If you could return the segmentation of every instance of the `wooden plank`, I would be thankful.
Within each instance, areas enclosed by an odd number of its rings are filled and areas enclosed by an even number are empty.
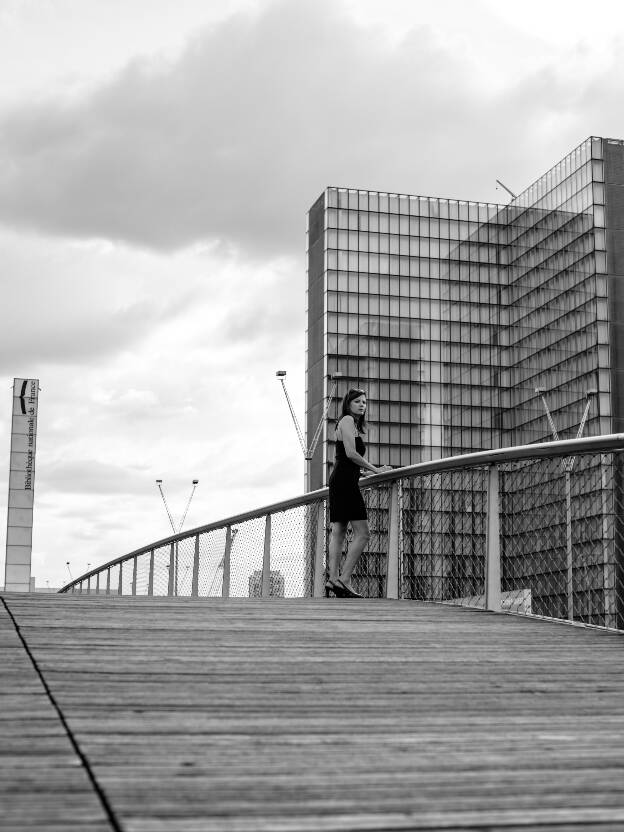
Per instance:
[[[31,832],[59,832],[63,830],[93,830],[99,832],[110,832],[111,826],[90,781],[42,684],[4,606],[0,603],[0,746],[0,787],[1,825],[3,832]]]
[[[288,830],[503,828],[507,829],[624,829],[624,682],[621,635],[540,621],[409,601],[316,599],[276,600],[12,595],[8,603],[102,788],[126,829],[141,832]],[[7,720],[21,726],[15,682],[7,695]],[[13,742],[20,730],[11,731],[6,740]],[[41,748],[48,762],[51,749]]]

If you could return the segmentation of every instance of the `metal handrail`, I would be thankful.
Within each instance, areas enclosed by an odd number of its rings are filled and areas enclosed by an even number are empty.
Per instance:
[[[624,434],[618,433],[577,439],[553,441],[463,454],[419,463],[394,469],[388,472],[366,476],[360,482],[362,488],[367,489],[377,485],[415,476],[476,467],[482,467],[525,459],[565,457],[580,453],[624,450]],[[311,492],[181,532],[151,543],[125,554],[83,574],[62,587],[58,592],[63,593],[93,576],[159,548],[210,532],[286,511],[290,509],[315,503],[327,497],[329,489],[323,488]]]

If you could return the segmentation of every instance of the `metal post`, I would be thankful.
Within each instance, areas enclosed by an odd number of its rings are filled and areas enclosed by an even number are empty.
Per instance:
[[[567,616],[570,621],[574,620],[573,578],[572,539],[571,498],[571,472],[566,465],[565,476],[566,525],[566,567],[567,577],[566,581],[567,593]]]
[[[604,623],[608,626],[617,627],[617,606],[618,602],[617,587],[617,579],[611,563],[617,556],[615,551],[616,543],[616,507],[621,500],[620,487],[620,479],[616,472],[618,463],[616,455],[601,454],[601,486],[602,548],[602,602],[598,610],[594,610],[591,584],[587,586],[589,623],[594,623],[594,614],[601,611],[600,607],[604,607]],[[610,477],[607,481],[607,472],[608,468],[610,472]]]
[[[195,537],[195,542],[193,566],[192,580],[191,595],[194,597],[198,597],[199,573],[200,543],[199,538],[199,533]]]
[[[262,580],[262,591],[261,589],[262,598],[266,598],[270,597],[270,564],[271,534],[271,515],[267,513],[265,524],[264,551],[263,557]]]
[[[149,568],[148,585],[148,596],[153,596],[154,576],[154,552],[153,548],[150,552]]]
[[[110,595],[110,568],[107,569],[106,591],[106,595]]]
[[[314,588],[313,592],[315,598],[323,597],[325,593],[325,565],[326,543],[325,508],[323,500],[318,505],[316,535],[314,569]]]
[[[390,485],[389,502],[388,533],[388,548],[386,574],[386,597],[390,599],[399,599],[399,503],[398,494],[399,484],[397,479]]]
[[[229,598],[230,590],[230,561],[232,541],[232,529],[228,524],[226,532],[226,538],[223,562],[222,594],[222,597]]]
[[[174,595],[177,597],[179,593],[179,582],[178,578],[179,566],[179,541],[176,540],[174,545],[175,549],[175,557],[174,580]]]
[[[173,541],[170,545],[169,572],[168,581],[168,596],[172,597],[174,593],[175,569],[175,545]]]
[[[91,595],[91,576],[89,575],[87,579],[87,594]]]
[[[120,562],[119,567],[118,591],[118,595],[121,596],[123,595],[123,562]]]
[[[489,465],[487,500],[486,564],[485,587],[485,609],[500,612],[501,608],[501,579],[500,546],[499,490],[499,479],[498,468],[496,464]]]
[[[98,572],[96,578],[96,595],[100,595],[100,572]]]
[[[133,564],[132,587],[132,595],[136,597],[137,591],[136,593],[137,587],[137,556],[135,556],[133,560]]]

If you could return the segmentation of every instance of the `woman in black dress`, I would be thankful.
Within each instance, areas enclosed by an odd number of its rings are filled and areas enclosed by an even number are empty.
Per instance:
[[[366,396],[363,390],[350,389],[342,401],[342,415],[336,427],[336,445],[335,464],[329,480],[329,510],[332,530],[329,545],[329,578],[325,586],[327,594],[331,592],[340,597],[361,597],[350,584],[350,579],[356,564],[370,537],[366,509],[358,484],[361,468],[376,474],[391,470],[390,466],[375,467],[364,458],[365,446],[362,436],[366,429]],[[353,537],[341,572],[339,572],[341,555],[349,522],[353,530]]]

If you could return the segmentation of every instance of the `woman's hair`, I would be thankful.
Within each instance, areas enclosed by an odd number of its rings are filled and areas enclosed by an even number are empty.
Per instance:
[[[342,413],[341,418],[347,415],[351,415],[354,419],[358,432],[362,433],[366,433],[366,421],[365,414],[356,417],[351,413],[350,406],[351,402],[361,396],[366,396],[366,392],[360,389],[352,388],[345,395],[342,402]]]

